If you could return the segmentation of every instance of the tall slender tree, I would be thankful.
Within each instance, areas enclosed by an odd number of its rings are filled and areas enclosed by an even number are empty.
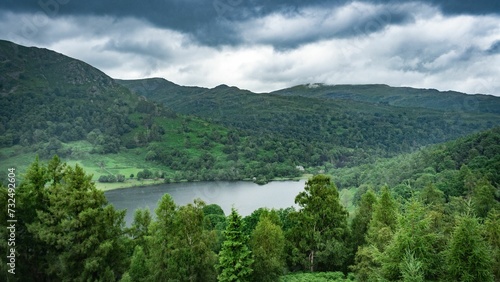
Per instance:
[[[176,205],[172,198],[169,194],[164,194],[158,203],[158,205],[155,211],[156,215],[156,220],[151,225],[151,246],[150,255],[148,261],[148,267],[150,271],[151,280],[156,281],[168,281],[170,278],[168,273],[175,270],[170,263],[172,256],[171,256],[174,245],[171,239],[174,235],[175,227]]]
[[[355,212],[355,215],[351,223],[351,227],[352,233],[351,237],[352,243],[352,249],[355,253],[357,251],[358,247],[364,245],[366,242],[365,238],[367,233],[370,221],[371,221],[374,208],[377,201],[377,198],[374,192],[370,188],[366,193],[362,195],[359,205]]]
[[[388,186],[383,186],[380,197],[374,207],[373,215],[369,225],[366,237],[366,244],[357,250],[355,260],[355,264],[352,268],[356,274],[357,279],[360,281],[377,281],[380,275],[381,261],[382,254],[391,241],[397,228],[398,223],[397,220],[398,215],[396,202],[392,196]]]
[[[458,281],[471,282],[476,281],[489,282],[493,282],[492,261],[492,256],[488,245],[482,236],[481,231],[481,226],[476,218],[469,215],[460,217],[450,240],[446,254],[446,264],[450,281]]]
[[[219,270],[218,281],[224,282],[239,281],[250,281],[250,276],[253,270],[252,267],[253,261],[252,254],[247,245],[248,237],[243,232],[243,219],[233,207],[231,213],[228,218],[228,224],[225,233],[226,238],[219,254],[219,261],[216,268]]]
[[[337,270],[345,270],[347,259],[349,254],[348,241],[347,241],[349,233],[347,222],[347,218],[348,214],[345,208],[341,205],[338,192],[330,177],[323,175],[317,175],[307,181],[303,192],[299,193],[294,202],[299,205],[300,209],[292,214],[292,218],[295,222],[295,226],[290,230],[288,239],[292,241],[293,247],[292,253],[295,261],[311,272],[318,270],[336,271]]]
[[[494,274],[496,281],[500,281],[500,227],[499,229],[500,223],[500,209],[491,209],[486,219],[484,224],[484,228],[485,236],[491,248],[493,256],[492,255],[493,263],[493,268]]]

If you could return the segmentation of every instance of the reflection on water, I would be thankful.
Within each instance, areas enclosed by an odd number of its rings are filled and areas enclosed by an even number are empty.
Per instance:
[[[238,210],[241,215],[245,216],[250,214],[255,210],[261,207],[276,208],[286,208],[294,205],[295,196],[304,189],[305,180],[298,181],[276,181],[260,186],[252,182],[243,181],[231,182],[226,181],[206,182],[180,183],[165,184],[156,186],[127,188],[109,191],[105,192],[108,201],[118,209],[127,209],[126,221],[129,225],[133,219],[133,214],[135,209],[149,207],[153,213],[157,203],[164,193],[169,193],[172,197],[177,205],[184,205],[188,203],[192,203],[194,199],[199,198],[209,204],[216,204],[220,205],[226,214],[229,214],[232,205]]]

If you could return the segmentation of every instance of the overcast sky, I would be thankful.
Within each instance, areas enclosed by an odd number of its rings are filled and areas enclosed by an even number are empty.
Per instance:
[[[350,84],[382,83],[391,85],[500,95],[500,0],[455,1],[449,0],[397,1],[379,0],[366,1],[232,0],[154,0],[148,1],[116,0],[112,1],[96,0],[79,1],[75,0],[1,0],[0,5],[0,37],[22,45],[44,47],[84,61],[100,69],[112,77],[126,79],[152,77],[162,77],[178,84],[211,87],[221,84],[232,85],[257,92],[266,92],[305,83]]]

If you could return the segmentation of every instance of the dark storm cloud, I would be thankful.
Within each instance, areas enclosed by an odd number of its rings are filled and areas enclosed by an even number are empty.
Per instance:
[[[29,1],[5,0],[0,2],[0,10],[8,10],[14,12],[28,12],[32,13],[41,12],[50,17],[76,15],[108,16],[120,18],[125,17],[133,17],[146,20],[159,27],[173,29],[190,35],[195,40],[205,45],[238,44],[243,40],[239,34],[241,30],[235,28],[239,23],[246,22],[278,13],[292,17],[298,15],[305,9],[313,7],[330,9],[350,3],[352,1],[342,0],[331,1],[319,0],[304,1],[298,0],[175,0],[153,0],[149,1],[115,0],[111,1],[93,0],[86,1],[68,0],[49,0]],[[373,19],[367,19],[360,15],[359,20],[352,23],[347,27],[330,30],[322,30],[294,40],[274,42],[277,47],[294,47],[298,44],[334,37],[340,37],[355,36],[361,33],[367,34],[382,29],[387,25],[396,25],[411,20],[411,16],[406,12],[391,11],[390,21],[382,21],[382,24],[373,24]],[[441,8],[444,13],[459,14],[500,14],[500,0],[453,1],[423,0],[421,1]],[[360,2],[398,6],[404,3],[412,3],[416,1],[373,0]]]
[[[100,49],[103,51],[115,51],[121,53],[126,53],[138,55],[142,56],[146,55],[154,58],[161,59],[167,59],[172,57],[170,51],[162,45],[164,42],[158,42],[153,39],[146,42],[139,42],[132,40],[123,40],[111,39]]]
[[[499,69],[500,61],[500,1],[476,1],[428,0],[412,1],[378,0],[301,1],[291,0],[215,0],[123,1],[31,0],[22,1],[4,0],[0,2],[0,37],[23,45],[43,47],[77,58],[99,68],[112,77],[125,78],[163,77],[179,84],[212,87],[224,83],[259,92],[265,92],[304,83],[348,84],[355,83],[384,83],[396,86],[408,86],[500,95]]]
[[[500,40],[499,40],[495,42],[494,42],[487,51],[487,53],[492,54],[500,54]]]

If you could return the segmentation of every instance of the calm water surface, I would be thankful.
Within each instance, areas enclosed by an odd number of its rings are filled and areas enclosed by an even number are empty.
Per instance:
[[[226,214],[229,215],[232,205],[236,208],[241,215],[245,216],[250,214],[255,210],[261,207],[274,208],[283,208],[294,206],[294,200],[296,195],[303,190],[305,184],[305,180],[298,181],[274,181],[264,185],[258,185],[252,182],[246,181],[228,182],[228,181],[181,183],[176,183],[145,187],[137,187],[114,190],[105,192],[108,201],[118,209],[127,209],[126,219],[127,225],[132,222],[135,209],[148,207],[153,213],[159,200],[165,193],[169,193],[172,197],[177,205],[183,205],[194,202],[192,201],[198,197],[208,204],[216,204],[220,205]]]

